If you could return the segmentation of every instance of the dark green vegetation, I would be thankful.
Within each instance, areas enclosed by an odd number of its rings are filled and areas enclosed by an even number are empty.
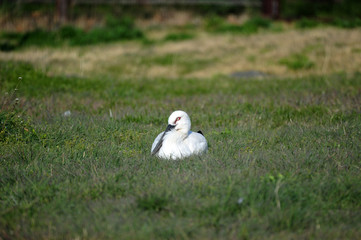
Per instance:
[[[64,26],[55,31],[46,31],[42,29],[36,29],[32,31],[24,33],[2,33],[0,36],[0,50],[5,51],[9,51],[28,46],[61,46],[66,43],[72,46],[79,46],[99,43],[103,43],[126,40],[143,39],[144,35],[138,28],[136,28],[132,20],[128,18],[118,19],[109,17],[105,25],[106,26],[94,28],[88,31],[83,30],[72,26]]]
[[[339,18],[351,20],[356,18],[360,19],[361,13],[361,2],[358,0],[329,1],[299,0],[281,0],[281,14],[282,18],[293,19],[305,17],[310,18],[330,19]]]
[[[357,0],[329,1],[298,0],[281,0],[281,17],[285,19],[292,19],[296,20],[296,27],[301,28],[312,28],[317,26],[328,25],[334,26],[342,28],[350,28],[361,27],[361,2]]]
[[[27,64],[6,62],[0,62],[1,105],[0,170],[0,237],[12,239],[88,238],[97,239],[180,239],[188,238],[221,239],[229,238],[244,239],[288,239],[292,238],[341,239],[358,239],[361,234],[361,115],[361,74],[351,76],[341,75],[287,79],[240,80],[222,76],[206,79],[181,78],[173,79],[146,78],[142,79],[74,78],[62,76],[50,77]],[[176,161],[159,160],[150,156],[150,147],[155,137],[166,125],[169,114],[175,109],[183,109],[191,115],[193,130],[202,129],[210,145],[209,154]],[[71,110],[71,116],[63,117],[65,110]],[[113,117],[108,116],[111,108]]]
[[[359,18],[352,18],[354,19],[346,18],[336,18],[328,22],[321,21],[316,19],[308,18],[301,18],[301,19],[295,22],[295,27],[301,29],[313,28],[316,27],[329,25],[337,27],[349,29],[359,27],[361,27],[361,19]]]
[[[194,34],[185,32],[182,32],[178,33],[172,33],[168,34],[164,37],[164,41],[179,41],[192,39],[196,36]]]
[[[25,33],[9,32],[0,32],[0,51],[11,51],[31,46],[43,46],[60,47],[65,45],[74,46],[80,46],[128,40],[141,40],[145,44],[154,44],[155,41],[148,39],[145,33],[136,27],[131,18],[126,18],[118,19],[109,17],[104,27],[96,27],[88,31],[69,25],[62,26],[57,30],[50,31],[39,28]],[[222,17],[212,16],[205,19],[204,29],[211,33],[224,33],[243,34],[247,35],[256,33],[263,29],[276,32],[282,31],[283,29],[281,24],[265,18],[256,17],[251,18],[242,24],[233,24],[229,23]],[[295,22],[295,27],[303,29],[329,25],[344,28],[356,28],[361,26],[361,19],[358,18],[350,19],[337,18],[329,22],[324,22],[316,19],[308,18],[303,18]],[[184,30],[169,34],[164,37],[163,41],[181,41],[195,38],[195,32],[197,28],[190,30]],[[203,29],[203,25],[202,27],[197,30]]]
[[[209,31],[217,32],[220,33],[229,32],[233,33],[250,34],[258,32],[258,30],[263,28],[264,29],[270,28],[272,23],[270,20],[263,18],[259,17],[255,17],[248,20],[245,23],[241,24],[231,24],[226,22],[223,18],[217,17],[213,17],[209,18],[207,23],[206,26]]]

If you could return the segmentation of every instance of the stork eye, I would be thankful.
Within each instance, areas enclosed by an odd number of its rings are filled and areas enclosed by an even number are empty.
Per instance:
[[[174,124],[177,124],[175,123],[181,119],[181,118],[182,117],[177,117],[175,121],[174,120]]]

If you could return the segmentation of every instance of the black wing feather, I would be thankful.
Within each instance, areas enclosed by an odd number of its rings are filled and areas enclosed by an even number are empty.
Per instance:
[[[166,132],[164,132],[157,144],[153,150],[151,154],[151,155],[155,155],[157,152],[158,154],[158,152],[162,146],[163,140],[163,138]]]
[[[162,135],[160,139],[155,147],[152,152],[151,155],[153,155],[157,154],[159,150],[160,150],[162,146],[163,140],[164,137],[167,132],[172,130],[175,126],[176,125],[168,125],[166,129]]]

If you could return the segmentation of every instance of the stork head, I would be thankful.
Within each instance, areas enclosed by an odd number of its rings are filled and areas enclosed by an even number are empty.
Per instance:
[[[175,111],[170,115],[170,116],[168,120],[168,124],[172,126],[175,130],[180,132],[186,134],[190,131],[191,126],[191,122],[189,117],[187,113],[183,111],[179,110]]]

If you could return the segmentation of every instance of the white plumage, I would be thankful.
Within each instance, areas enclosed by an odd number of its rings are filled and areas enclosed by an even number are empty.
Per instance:
[[[168,120],[168,125],[165,131],[159,134],[154,141],[152,146],[151,153],[161,158],[168,159],[173,159],[173,160],[191,156],[201,154],[207,151],[208,146],[205,137],[200,133],[190,131],[191,126],[191,122],[189,117],[187,113],[183,111],[178,110],[171,114]]]

